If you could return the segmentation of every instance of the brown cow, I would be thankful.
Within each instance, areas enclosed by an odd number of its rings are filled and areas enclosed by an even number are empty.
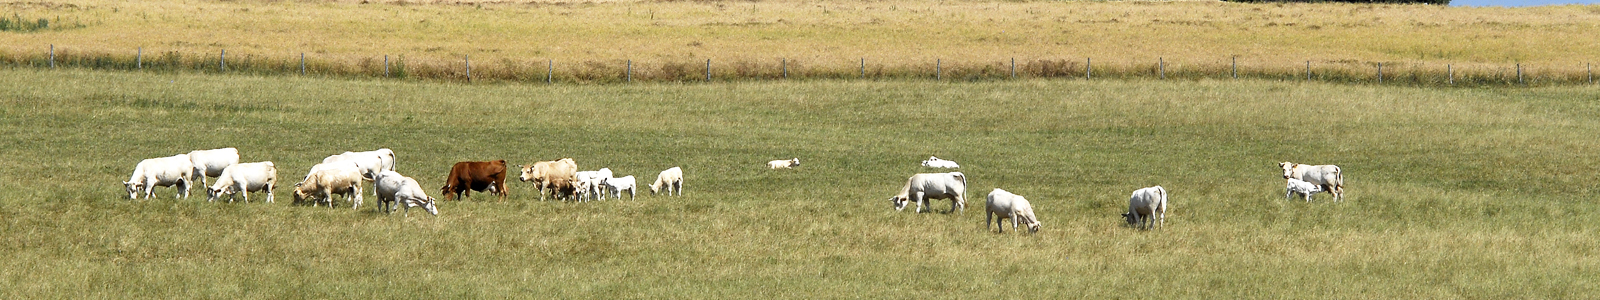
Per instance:
[[[483,191],[487,190],[492,194],[498,195],[500,200],[504,200],[506,196],[505,176],[507,168],[505,159],[495,161],[479,161],[457,162],[452,168],[445,181],[446,185],[441,188],[441,192],[448,201],[454,194],[457,201],[463,196],[470,196],[470,191]]]

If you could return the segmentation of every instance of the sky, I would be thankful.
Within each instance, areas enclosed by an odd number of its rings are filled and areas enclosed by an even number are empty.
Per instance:
[[[1450,3],[1451,6],[1493,6],[1516,7],[1547,5],[1584,4],[1591,5],[1596,4],[1600,4],[1600,0],[1452,0]]]

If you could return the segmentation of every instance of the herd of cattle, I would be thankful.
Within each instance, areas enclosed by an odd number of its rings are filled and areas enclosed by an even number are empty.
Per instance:
[[[213,201],[225,195],[231,203],[239,193],[247,204],[251,192],[266,192],[266,202],[274,202],[273,192],[277,185],[277,169],[272,161],[240,163],[237,148],[223,148],[142,160],[128,181],[123,182],[130,199],[137,199],[142,192],[147,199],[153,196],[155,187],[174,187],[178,198],[187,198],[194,180],[200,180],[207,190],[207,201]],[[362,187],[367,180],[373,182],[373,195],[380,199],[379,210],[390,213],[399,208],[421,207],[433,215],[438,215],[435,199],[428,195],[416,180],[395,172],[395,154],[390,148],[362,152],[346,152],[328,157],[312,167],[302,181],[294,185],[294,203],[326,204],[332,208],[332,195],[341,195],[357,210],[362,203]],[[625,190],[631,199],[636,195],[635,176],[614,177],[610,168],[580,172],[572,158],[522,165],[519,180],[532,183],[539,190],[541,202],[548,196],[560,200],[583,201],[606,198],[607,193],[619,200]],[[951,200],[951,211],[965,211],[966,176],[960,172],[914,174],[890,201],[895,210],[902,210],[911,202],[917,203],[917,212],[932,211],[930,200]],[[439,191],[447,199],[465,197],[474,191],[487,192],[503,200],[507,193],[505,177],[508,170],[506,160],[456,162]],[[1280,166],[1286,181],[1286,198],[1302,195],[1308,203],[1312,194],[1328,191],[1336,202],[1344,198],[1342,171],[1336,165],[1310,165],[1282,162]],[[986,224],[993,223],[1004,233],[1003,221],[1009,219],[1014,230],[1024,224],[1030,232],[1037,232],[1042,225],[1025,197],[997,188],[988,194],[986,204]],[[1167,191],[1160,185],[1135,190],[1130,197],[1128,211],[1122,214],[1128,224],[1143,229],[1164,225],[1164,213],[1170,209]],[[673,167],[659,173],[655,182],[649,185],[651,193],[682,194],[683,177],[682,168]],[[960,168],[954,161],[931,157],[921,165],[934,168]],[[770,169],[790,169],[800,165],[798,158],[769,161]],[[209,183],[208,177],[217,177],[215,184]]]

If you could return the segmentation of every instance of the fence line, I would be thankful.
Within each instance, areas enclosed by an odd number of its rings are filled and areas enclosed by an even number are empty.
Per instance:
[[[1039,78],[1072,78],[1072,73],[1081,72],[1084,79],[1094,79],[1096,75],[1113,78],[1146,78],[1166,80],[1241,78],[1293,80],[1303,74],[1304,81],[1318,80],[1332,82],[1455,86],[1508,85],[1553,85],[1596,84],[1591,63],[1584,63],[1583,68],[1535,65],[1530,71],[1517,62],[1506,64],[1471,64],[1459,73],[1452,63],[1445,63],[1444,73],[1427,65],[1439,62],[1377,61],[1365,66],[1365,76],[1361,60],[1323,60],[1322,67],[1313,68],[1311,60],[1305,60],[1301,69],[1279,63],[1254,61],[1241,68],[1238,55],[1229,55],[1226,61],[1177,62],[1167,65],[1164,56],[1157,56],[1153,68],[1144,60],[1104,60],[1097,75],[1092,58],[1084,57],[1081,68],[1069,60],[1058,58],[1031,58],[1020,64],[1017,58],[954,61],[946,73],[942,58],[934,58],[933,79],[943,81],[945,75],[952,75],[952,80],[993,80]],[[732,80],[775,80],[843,78],[875,79],[914,78],[927,75],[926,64],[908,60],[901,64],[879,64],[871,74],[866,70],[865,57],[858,58],[856,72],[841,71],[836,63],[797,60],[780,57],[774,62],[731,61],[713,66],[710,58],[700,66],[671,61],[646,62],[642,70],[631,60],[593,60],[564,64],[563,72],[555,72],[554,59],[546,59],[544,82],[554,84],[556,75],[571,83],[633,82],[637,75],[646,81],[689,81],[697,78],[708,83],[719,74]],[[507,59],[480,64],[480,70],[473,70],[469,55],[463,55],[461,68],[456,69],[436,59],[392,59],[388,54],[363,58],[356,56],[318,58],[299,53],[297,70],[293,70],[289,59],[257,59],[251,54],[229,66],[225,49],[218,49],[215,66],[217,72],[263,74],[315,73],[325,76],[365,76],[401,79],[487,81],[535,81],[537,72],[527,61]],[[0,52],[0,66],[47,66],[52,69],[66,67],[105,69],[206,72],[210,57],[186,55],[177,51],[158,52],[151,64],[144,64],[143,47],[136,47],[133,59],[115,54],[74,51],[71,46],[60,49],[50,43],[44,56]]]

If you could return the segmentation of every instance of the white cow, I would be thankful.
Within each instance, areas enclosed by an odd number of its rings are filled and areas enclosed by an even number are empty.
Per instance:
[[[308,179],[311,175],[323,170],[342,169],[355,171],[359,173],[365,174],[369,169],[365,167],[358,162],[354,161],[336,161],[334,162],[330,162],[317,164],[310,168],[307,174],[304,178]]]
[[[1159,225],[1164,226],[1164,213],[1169,209],[1167,192],[1160,186],[1155,186],[1139,189],[1133,192],[1130,198],[1128,213],[1121,214],[1130,225],[1143,229],[1149,229]]]
[[[948,160],[941,159],[934,156],[930,156],[929,160],[923,160],[922,165],[926,167],[941,168],[959,168],[959,166],[956,162]]]
[[[681,195],[683,177],[683,173],[680,167],[673,167],[671,168],[660,172],[656,181],[649,186],[653,195],[665,188],[668,196],[670,196],[675,189],[680,197]]]
[[[609,176],[610,169],[603,169],[599,171],[584,171],[576,172],[574,176],[576,182],[578,197],[579,201],[585,201],[585,198],[592,199],[596,199],[601,196],[599,193],[601,188],[603,176]]]
[[[129,180],[123,182],[130,199],[137,199],[138,194],[144,193],[146,199],[152,198],[154,187],[176,186],[175,198],[188,198],[194,167],[187,154],[179,154],[168,157],[146,159],[137,164]]]
[[[1312,194],[1325,191],[1320,186],[1301,180],[1292,178],[1288,178],[1286,188],[1286,198],[1292,198],[1292,196],[1298,194],[1303,195],[1306,202],[1309,202]]]
[[[373,180],[379,172],[387,170],[392,171],[392,167],[385,169],[385,157],[375,151],[369,151],[367,152],[345,152],[341,154],[328,156],[321,162],[324,164],[338,162],[354,162],[361,170],[363,177],[368,180]],[[392,166],[392,154],[389,155],[388,164]]]
[[[218,178],[218,182],[208,188],[207,193],[207,201],[211,202],[225,194],[229,196],[228,202],[232,203],[236,194],[244,193],[244,201],[248,204],[248,194],[252,192],[266,192],[266,202],[270,203],[274,202],[274,190],[276,186],[277,176],[275,165],[270,161],[263,162],[235,164],[224,169]]]
[[[768,165],[770,169],[791,169],[800,165],[798,158],[794,158],[787,160],[777,160],[769,161]]]
[[[217,149],[192,151],[187,154],[192,163],[193,171],[192,175],[194,179],[198,179],[202,181],[202,186],[209,186],[208,177],[219,177],[223,171],[227,167],[238,163],[240,159],[237,149],[229,147]]]
[[[1334,202],[1342,201],[1344,197],[1344,186],[1341,168],[1335,165],[1307,165],[1288,162],[1281,162],[1280,166],[1284,172],[1283,175],[1285,179],[1292,178],[1302,180],[1321,187],[1321,189],[1328,192],[1334,196]]]
[[[630,175],[618,178],[603,178],[602,183],[617,199],[621,200],[621,192],[624,190],[628,191],[631,200],[636,198],[636,181],[634,176]]]
[[[333,207],[331,196],[335,194],[343,194],[347,200],[351,200],[353,209],[357,209],[362,202],[361,185],[363,178],[359,171],[348,169],[328,169],[313,173],[304,181],[295,185],[294,198],[295,203],[310,200],[318,200],[327,201],[330,208]],[[316,202],[311,203],[315,206]]]
[[[922,173],[911,176],[899,194],[890,198],[892,204],[896,210],[903,210],[909,201],[918,203],[917,213],[923,212],[924,206],[928,206],[928,211],[932,211],[930,199],[952,199],[952,211],[959,209],[964,213],[966,181],[965,175],[960,172],[952,172],[948,173]]]
[[[377,193],[380,203],[379,209],[386,213],[390,213],[402,205],[405,209],[405,216],[408,216],[410,207],[421,207],[431,214],[437,216],[437,209],[435,203],[436,199],[426,195],[425,191],[416,180],[393,171],[384,171],[379,173],[378,178],[375,182]]]
[[[1030,232],[1036,232],[1040,229],[1041,223],[1035,216],[1030,203],[1023,197],[998,188],[987,195],[986,210],[986,231],[989,223],[994,223],[1000,232],[1004,233],[1002,220],[1011,219],[1014,231],[1018,226],[1019,222],[1026,225]]]

